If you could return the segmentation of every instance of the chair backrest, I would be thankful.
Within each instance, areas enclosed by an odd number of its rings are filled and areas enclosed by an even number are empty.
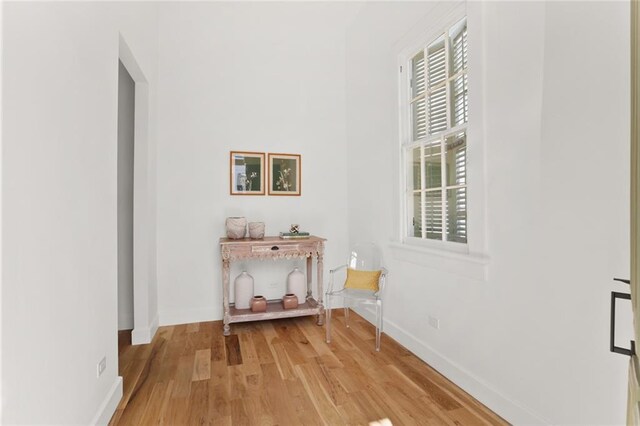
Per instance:
[[[364,271],[372,271],[379,270],[383,267],[382,262],[382,253],[379,247],[373,243],[358,243],[352,247],[348,263],[348,267],[352,269]]]

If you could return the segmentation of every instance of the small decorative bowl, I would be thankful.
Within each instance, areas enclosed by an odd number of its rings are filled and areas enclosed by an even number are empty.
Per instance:
[[[228,238],[233,239],[241,239],[245,237],[246,233],[247,222],[245,217],[230,217],[226,219],[226,230]]]
[[[291,293],[284,295],[282,300],[284,309],[294,309],[298,307],[298,299],[296,295],[292,293]]]
[[[252,312],[266,312],[267,306],[267,302],[265,297],[260,295],[259,295],[252,297],[250,304],[250,308]]]
[[[250,239],[260,239],[264,238],[265,232],[265,223],[263,222],[250,222],[248,225]]]

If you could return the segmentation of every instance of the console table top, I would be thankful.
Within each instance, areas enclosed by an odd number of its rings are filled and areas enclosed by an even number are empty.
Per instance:
[[[278,236],[267,236],[262,239],[253,239],[249,238],[239,239],[220,238],[220,245],[228,245],[232,244],[237,245],[244,245],[267,244],[276,244],[280,245],[287,244],[297,244],[314,242],[325,241],[327,240],[324,238],[311,235],[307,238],[283,239]]]

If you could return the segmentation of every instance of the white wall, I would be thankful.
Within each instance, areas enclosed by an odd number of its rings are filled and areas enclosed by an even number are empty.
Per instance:
[[[128,42],[151,83],[155,86],[157,37],[156,9],[154,5],[135,3],[4,3],[3,42],[3,156],[2,160],[3,248],[2,304],[3,424],[87,424],[113,412],[121,391],[117,368],[117,114],[119,31]],[[102,356],[107,356],[107,369],[100,378],[96,378],[96,367]],[[152,109],[151,122],[156,119]]]
[[[117,218],[118,226],[118,330],[132,330],[134,325],[133,282],[133,257],[133,223],[134,193],[133,189],[134,169],[134,128],[135,84],[122,62],[119,62],[118,87],[118,170],[117,174],[118,186],[118,214]]]
[[[221,265],[218,239],[224,235],[224,221],[227,216],[246,216],[249,221],[265,221],[267,235],[276,235],[294,223],[300,224],[302,230],[327,238],[325,264],[327,269],[342,262],[347,250],[347,177],[345,106],[345,26],[359,6],[336,3],[243,3],[218,2],[214,3],[164,3],[160,9],[159,31],[158,234],[158,270],[160,323],[167,324],[222,319]],[[231,150],[302,154],[302,197],[255,196],[229,196],[229,154]],[[232,281],[244,267],[254,276],[257,291],[271,298],[282,297],[287,272],[303,261],[242,263],[232,267]]]
[[[506,2],[468,3],[467,8],[471,55],[469,64],[471,112],[469,158],[470,212],[484,219],[470,228],[470,245],[477,254],[488,258],[487,280],[466,278],[472,267],[463,262],[456,272],[446,267],[451,259],[393,248],[399,237],[397,223],[399,216],[397,55],[404,45],[434,24],[451,7],[428,3],[377,3],[367,5],[350,28],[347,37],[347,106],[349,241],[374,239],[383,245],[390,272],[384,330],[514,424],[623,424],[625,415],[626,359],[608,352],[609,291],[628,289],[611,281],[614,276],[628,277],[629,67],[629,21],[627,2],[513,3]],[[440,320],[440,330],[427,326],[430,314]],[[621,337],[629,334],[629,325],[620,324]]]

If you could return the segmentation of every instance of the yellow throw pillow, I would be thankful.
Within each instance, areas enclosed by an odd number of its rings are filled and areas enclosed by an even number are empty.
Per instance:
[[[348,268],[346,281],[344,286],[345,288],[366,290],[379,291],[379,279],[382,271],[365,271]]]

